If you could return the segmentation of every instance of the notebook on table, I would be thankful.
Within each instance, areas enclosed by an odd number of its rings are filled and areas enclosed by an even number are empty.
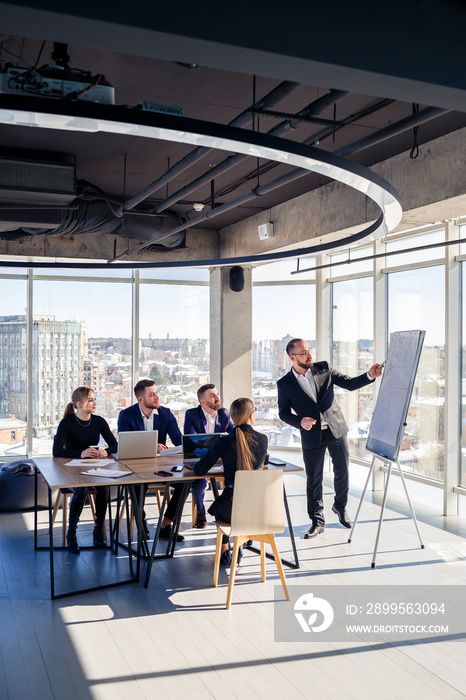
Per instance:
[[[156,458],[157,454],[158,434],[158,430],[146,430],[142,431],[126,431],[118,433],[118,460],[139,459],[147,459]]]

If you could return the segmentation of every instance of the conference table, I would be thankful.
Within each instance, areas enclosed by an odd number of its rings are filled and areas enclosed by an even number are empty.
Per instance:
[[[65,458],[43,457],[35,458],[36,474],[34,532],[34,546],[36,550],[45,549],[49,551],[50,561],[50,584],[51,600],[140,581],[141,558],[146,559],[147,565],[144,586],[148,585],[153,564],[156,559],[174,556],[176,540],[180,525],[184,504],[192,482],[202,478],[207,478],[211,480],[214,497],[218,494],[215,478],[223,473],[216,469],[202,477],[197,477],[193,474],[171,471],[174,465],[181,464],[181,457],[176,455],[151,459],[118,460],[102,469],[124,471],[128,474],[117,479],[90,475],[88,466],[69,466],[70,459]],[[120,545],[119,514],[121,499],[125,502],[127,515],[126,524],[129,576],[124,579],[64,592],[56,593],[54,551],[67,548],[54,546],[53,535],[53,492],[59,489],[71,489],[77,487],[115,486],[119,486],[114,528],[112,524],[111,506],[109,507],[110,529],[110,548],[116,556]],[[142,526],[142,510],[138,504],[143,502],[143,488],[146,483],[159,484],[165,487],[162,505],[151,550]],[[178,507],[174,517],[172,532],[165,554],[156,554],[163,514],[171,486],[182,486]],[[47,547],[38,545],[37,501],[37,475],[40,471],[48,487],[48,531],[49,541]],[[293,554],[293,561],[282,560],[283,564],[295,569],[300,568],[285,488],[284,486],[284,505]],[[129,498],[132,504],[137,526],[137,545],[134,553],[132,547],[129,518]],[[268,464],[269,469],[280,470],[286,473],[304,471],[301,467],[286,462],[279,466]],[[170,472],[169,477],[155,475],[156,471]],[[80,547],[81,550],[96,549],[93,547]],[[266,553],[268,557],[273,559],[273,554]],[[251,546],[250,550],[259,551]]]

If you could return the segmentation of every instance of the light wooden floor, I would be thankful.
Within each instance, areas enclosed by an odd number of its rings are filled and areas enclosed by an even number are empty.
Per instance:
[[[33,551],[33,513],[0,513],[0,699],[5,700],[93,699],[228,700],[235,698],[365,700],[403,698],[428,700],[466,697],[466,641],[447,641],[369,645],[364,643],[274,643],[273,638],[274,585],[280,582],[273,563],[268,564],[268,582],[260,583],[258,556],[247,552],[239,569],[231,611],[225,611],[227,575],[223,572],[219,589],[211,588],[215,535],[213,525],[202,531],[190,529],[190,504],[183,519],[186,543],[179,545],[174,559],[155,563],[148,590],[138,583],[56,601],[49,601],[48,554]],[[287,475],[286,482],[302,567],[298,573],[285,569],[289,585],[410,584],[464,585],[466,578],[466,519],[444,518],[425,506],[416,508],[426,548],[421,550],[403,499],[390,499],[375,571],[370,566],[381,495],[370,496],[363,509],[352,545],[347,544],[348,531],[339,526],[330,510],[332,499],[331,483],[326,475],[325,501],[328,522],[325,533],[312,542],[300,538],[309,526],[305,508],[304,475]],[[77,569],[83,577],[87,552],[78,559],[61,552],[63,574]],[[359,501],[359,481],[353,478],[349,510],[353,516]],[[78,530],[81,542],[90,536],[91,526],[87,519]],[[283,555],[290,556],[288,537],[278,539]],[[150,524],[155,523],[156,507],[148,506]]]

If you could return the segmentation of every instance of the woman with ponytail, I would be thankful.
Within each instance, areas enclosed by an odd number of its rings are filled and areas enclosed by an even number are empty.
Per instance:
[[[234,487],[235,474],[237,470],[250,470],[262,468],[266,458],[268,441],[265,435],[254,430],[252,426],[255,420],[255,416],[253,402],[248,398],[238,398],[230,405],[230,414],[236,428],[228,435],[220,437],[194,467],[194,473],[198,476],[204,476],[219,458],[223,460],[225,487],[218,499],[213,502],[208,511],[216,520],[231,523],[232,500]],[[220,564],[225,565],[231,564],[228,536],[224,536]]]
[[[96,408],[96,399],[94,391],[87,387],[79,387],[72,393],[71,402],[67,404],[65,411],[54,438],[53,449],[53,457],[64,457],[73,459],[98,458],[105,458],[110,454],[116,453],[118,444],[105,419],[99,416],[94,415]],[[67,536],[67,546],[69,551],[74,554],[80,553],[76,532],[80,516],[83,509],[88,490],[86,487],[73,489],[74,494],[70,504],[69,525]],[[103,529],[108,501],[109,490],[108,486],[96,486],[96,521],[93,534],[94,545],[98,547],[106,547]],[[109,446],[105,449],[97,447],[101,436]]]

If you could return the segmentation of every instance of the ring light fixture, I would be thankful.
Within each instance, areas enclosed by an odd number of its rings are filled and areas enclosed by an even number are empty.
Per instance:
[[[295,258],[351,243],[370,236],[374,239],[386,235],[398,225],[403,214],[398,193],[388,181],[359,164],[320,149],[283,139],[238,128],[176,116],[140,111],[117,106],[18,96],[0,95],[0,123],[10,125],[87,133],[108,133],[174,142],[238,153],[285,164],[309,172],[313,172],[351,187],[369,198],[378,205],[380,212],[378,219],[358,233],[328,240],[317,235],[315,244],[304,248],[264,254],[215,259],[149,263],[113,263],[111,267],[199,267],[275,261],[291,257]],[[61,267],[106,267],[108,263],[28,263],[28,266]]]

